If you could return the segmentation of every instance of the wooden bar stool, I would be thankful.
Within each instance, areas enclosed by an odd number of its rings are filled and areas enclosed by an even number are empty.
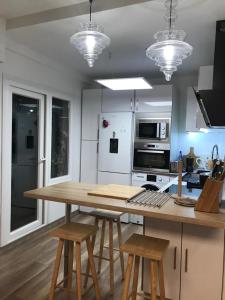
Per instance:
[[[150,273],[151,295],[151,300],[157,300],[157,278],[159,282],[160,300],[165,300],[164,274],[163,271],[163,258],[170,241],[151,237],[138,234],[133,234],[120,248],[122,252],[128,253],[128,260],[123,290],[121,296],[121,300],[126,300],[130,299],[135,300],[137,296],[142,294],[137,293],[139,270],[140,260],[141,257],[150,260]],[[133,284],[131,293],[129,295],[129,289],[133,264],[134,262]]]
[[[98,258],[98,273],[100,274],[101,272],[102,260],[105,260],[109,262],[110,270],[110,291],[112,295],[114,292],[114,262],[120,258],[121,269],[122,275],[122,279],[124,279],[124,260],[123,253],[118,249],[114,248],[113,241],[113,222],[115,221],[117,224],[117,228],[119,247],[122,245],[122,235],[120,218],[124,213],[114,211],[110,211],[101,209],[96,209],[88,214],[95,217],[95,225],[98,226],[100,220],[102,220],[102,226],[101,231],[100,242],[99,253],[93,257]],[[108,222],[109,228],[108,234],[109,238],[109,247],[105,246],[106,225]],[[90,267],[88,262],[87,267],[86,276],[84,284],[84,288],[86,288],[88,279],[89,269]],[[109,252],[109,257],[104,257],[103,252],[104,248],[108,248]],[[96,236],[94,236],[92,240],[93,249],[94,249]],[[114,251],[118,251],[119,255],[114,258]]]
[[[54,237],[59,238],[59,240],[54,268],[49,296],[49,300],[55,300],[55,292],[56,288],[60,286],[66,279],[67,281],[67,292],[71,291],[72,287],[73,260],[74,246],[74,241],[76,244],[76,253],[75,257],[76,261],[76,300],[82,300],[81,271],[81,242],[86,241],[87,248],[88,254],[88,259],[92,275],[93,281],[95,287],[96,299],[100,300],[100,292],[93,256],[93,250],[90,238],[97,234],[98,227],[96,226],[71,222],[60,227],[50,232],[50,236]],[[60,266],[61,259],[63,247],[65,241],[69,241],[69,247],[68,270],[68,277],[63,279],[60,283],[57,284],[57,280]]]

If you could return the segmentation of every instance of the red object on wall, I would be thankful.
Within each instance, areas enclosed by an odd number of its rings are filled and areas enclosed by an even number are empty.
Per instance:
[[[103,123],[103,128],[107,128],[109,126],[109,122],[107,120],[103,120],[103,121],[102,125]]]

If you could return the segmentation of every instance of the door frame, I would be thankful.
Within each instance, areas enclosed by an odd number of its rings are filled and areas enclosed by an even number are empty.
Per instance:
[[[45,135],[45,101],[46,103],[45,95],[31,90],[30,88],[9,81],[5,81],[3,88],[2,127],[2,202],[1,227],[1,246],[5,245],[31,232],[44,225],[45,221],[43,201],[39,200],[38,203],[38,211],[37,220],[13,231],[10,231],[11,210],[11,172],[12,160],[11,156],[12,150],[12,96],[14,92],[28,97],[32,97],[39,100],[39,133],[41,133],[38,138],[39,142],[38,153],[38,187],[42,187],[44,185],[45,171],[45,163],[40,161],[41,157],[45,157],[45,144],[46,140]]]

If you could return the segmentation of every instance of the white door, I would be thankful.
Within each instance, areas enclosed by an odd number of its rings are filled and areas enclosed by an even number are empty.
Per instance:
[[[103,89],[102,92],[102,111],[103,113],[108,112],[130,112],[134,110],[134,92],[133,90],[123,91],[118,91],[107,89]]]
[[[45,165],[44,141],[45,113],[45,100],[43,95],[8,85],[4,93],[3,102],[3,130],[2,169],[2,224],[1,223],[2,246],[16,239],[37,228],[43,224],[43,201],[25,198],[23,195],[24,191],[43,186],[44,171]]]
[[[91,89],[89,90],[84,90],[83,92],[82,107],[82,140],[98,140],[98,133],[99,115],[101,111],[102,89]]]
[[[223,276],[224,238],[224,229],[206,228],[207,227],[188,224],[184,224],[183,227],[182,250],[181,286],[181,300],[191,300],[189,299],[197,300],[201,299],[208,300],[220,300],[222,296],[222,292],[223,284],[222,280]]]
[[[132,137],[132,127],[133,113],[105,113],[100,115],[99,134],[99,150],[98,171],[102,171],[120,173],[131,173],[131,159],[132,155],[131,151]]]
[[[166,239],[170,241],[169,247],[165,255],[163,263],[164,263],[164,272],[165,286],[166,298],[175,300],[179,300],[180,284],[180,271],[181,249],[181,242],[182,224],[180,223],[163,220],[150,218],[145,218],[145,235],[146,235],[158,238]],[[145,263],[144,266],[144,291],[149,293],[150,289],[149,264]],[[190,297],[186,299],[198,300],[205,298],[194,298]]]
[[[98,142],[96,141],[87,141],[83,140],[81,146],[81,172],[80,181],[83,183],[97,184],[97,166],[98,152],[97,154],[98,148]]]

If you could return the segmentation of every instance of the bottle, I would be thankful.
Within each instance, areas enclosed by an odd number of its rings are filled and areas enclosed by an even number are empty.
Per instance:
[[[183,158],[182,151],[179,151],[178,160],[179,162],[179,160],[183,160]]]

